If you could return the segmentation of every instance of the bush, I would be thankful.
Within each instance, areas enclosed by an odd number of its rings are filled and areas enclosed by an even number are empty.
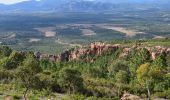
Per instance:
[[[157,92],[152,96],[154,97],[163,98],[170,99],[170,94],[169,96],[170,92],[170,89],[167,90],[163,92]]]
[[[16,100],[20,100],[22,97],[15,95],[13,95],[13,99]]]
[[[59,73],[59,77],[58,81],[60,86],[68,92],[71,93],[71,92],[73,93],[82,91],[84,89],[83,78],[82,79],[81,74],[78,70],[69,68],[63,68]]]
[[[11,82],[11,81],[14,77],[14,75],[12,71],[0,70],[0,81],[3,83],[7,83]]]

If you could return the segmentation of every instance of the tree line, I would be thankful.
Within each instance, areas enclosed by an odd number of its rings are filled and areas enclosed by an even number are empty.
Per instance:
[[[111,52],[109,51],[100,55],[84,55],[78,60],[71,61],[67,62],[54,62],[47,59],[37,60],[33,52],[21,52],[13,50],[6,46],[0,46],[0,84],[14,84],[19,86],[13,90],[17,90],[19,88],[23,89],[23,97],[25,100],[29,99],[29,93],[32,91],[47,91],[50,93],[57,93],[66,94],[72,97],[65,99],[72,100],[84,100],[85,98],[91,100],[91,99],[98,100],[119,100],[124,93],[126,92],[140,96],[142,98],[146,98],[150,99],[155,97],[159,98],[163,98],[170,99],[170,54],[161,54],[157,56],[155,60],[152,60],[150,54],[148,50],[144,48],[138,49],[133,48],[132,52],[128,55],[124,57],[119,57],[123,49],[119,49],[115,52]],[[93,62],[88,62],[83,59],[86,57],[96,60]]]

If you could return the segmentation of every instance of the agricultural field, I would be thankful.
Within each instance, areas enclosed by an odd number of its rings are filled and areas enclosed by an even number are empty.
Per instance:
[[[99,12],[95,13],[85,12],[50,12],[28,13],[23,13],[5,14],[1,13],[0,20],[0,43],[3,45],[7,45],[17,50],[21,50],[28,51],[32,50],[35,51],[40,51],[46,53],[52,53],[50,54],[58,53],[70,48],[87,44],[91,42],[98,41],[103,41],[122,40],[120,39],[128,40],[139,39],[166,38],[170,37],[170,13],[166,11],[157,10],[159,11],[152,10],[154,11],[143,10],[139,9],[134,11],[117,10],[108,12]]]
[[[0,0],[0,100],[170,100],[170,17],[170,0]]]

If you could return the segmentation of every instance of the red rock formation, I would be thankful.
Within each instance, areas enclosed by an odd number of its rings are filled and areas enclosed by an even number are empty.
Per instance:
[[[121,47],[121,45],[117,44],[107,44],[99,42],[93,42],[95,43],[91,43],[89,47],[76,49],[77,50],[67,50],[64,52],[58,55],[51,55],[43,54],[39,52],[34,53],[34,54],[37,58],[38,59],[48,59],[52,61],[69,61],[81,59],[79,58],[84,55],[85,56],[84,60],[91,62],[94,62],[95,60],[96,59],[92,59],[88,57],[92,55],[98,56],[110,50],[110,51],[114,53],[118,48],[123,48],[123,52],[120,55],[120,57],[124,57],[129,55],[132,51],[132,49],[136,49],[136,48],[130,47]],[[156,59],[156,58],[159,54],[166,53],[166,54],[170,53],[170,48],[165,48],[160,46],[157,46],[153,47],[144,47],[150,52],[152,59],[152,60]],[[139,49],[143,47],[137,47],[138,50]]]
[[[122,50],[124,51],[118,56],[121,58],[127,57],[130,53],[131,52],[131,48],[126,47]]]
[[[151,54],[152,58],[152,60],[155,60],[157,55],[157,53],[156,52],[152,52]]]

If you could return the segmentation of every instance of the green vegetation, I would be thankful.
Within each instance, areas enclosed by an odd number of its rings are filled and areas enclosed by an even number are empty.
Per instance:
[[[87,44],[94,41],[107,41],[118,40],[127,39],[125,40],[134,39],[149,39],[159,37],[165,38],[166,37],[170,37],[170,26],[168,22],[170,12],[159,9],[151,11],[153,9],[148,10],[136,9],[132,10],[128,10],[128,12],[126,8],[117,8],[112,12],[97,12],[93,13],[89,12],[65,12],[61,13],[55,12],[47,12],[31,13],[1,14],[0,21],[0,44],[7,45],[12,48],[16,50],[29,51],[39,51],[52,54],[58,53],[68,48],[73,48],[68,44],[78,44],[82,45]],[[132,37],[127,37],[124,33],[102,27],[104,25],[114,27],[120,27],[125,28],[129,30],[134,30],[140,33],[146,33],[144,34],[138,34]],[[45,28],[47,31],[50,26],[54,28],[53,32],[56,32],[56,36],[52,37],[46,37],[44,32],[39,31],[35,28]],[[95,35],[86,36],[82,34],[82,29],[87,29],[93,31]],[[153,42],[153,45],[158,43],[157,42]],[[31,39],[35,39],[35,41],[31,41]]]
[[[170,61],[170,54],[159,54],[153,61],[150,54],[148,50],[144,48],[138,49],[133,48],[132,52],[126,57],[120,57],[122,50],[121,48],[114,52],[108,50],[108,51],[100,55],[86,55],[82,56],[79,60],[75,60],[66,62],[60,62],[62,61],[54,62],[46,59],[40,60],[36,59],[32,52],[20,52],[13,50],[8,47],[4,46],[0,46],[0,99],[8,98],[12,98],[15,100],[22,98],[26,100],[28,98],[32,100],[42,99],[50,99],[50,98],[62,100],[119,100],[125,92],[140,96],[142,98],[150,98],[148,99],[157,98],[163,98],[170,99]],[[114,43],[118,43],[129,46],[135,42],[131,41],[114,41]],[[159,42],[156,40],[147,40],[142,42],[140,41],[136,42],[146,44],[151,46],[154,41]],[[162,43],[167,43],[167,47],[169,47],[168,40],[159,40],[161,44]],[[87,57],[90,59],[96,59],[92,62],[84,60]]]

